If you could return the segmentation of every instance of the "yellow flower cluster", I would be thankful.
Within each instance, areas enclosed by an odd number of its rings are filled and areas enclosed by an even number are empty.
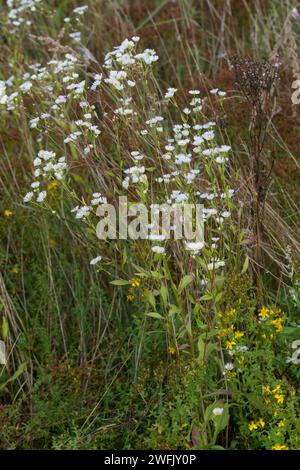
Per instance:
[[[141,280],[138,278],[132,278],[130,281],[131,286],[134,288],[139,287],[141,283]]]
[[[133,291],[134,289],[140,287],[142,280],[138,278],[133,278],[129,281],[131,285],[132,286],[128,289],[127,300],[129,301],[133,301],[135,297],[134,298]]]
[[[265,426],[265,421],[261,418],[256,422],[252,421],[248,426],[249,430],[252,431],[256,430],[260,428],[264,428]]]
[[[222,339],[222,338],[226,339],[225,344],[225,348],[228,350],[232,350],[235,345],[237,344],[237,340],[244,336],[244,332],[239,330],[235,330],[234,322],[235,324],[237,314],[236,309],[231,309],[223,313],[224,312],[220,312],[217,316],[217,322],[216,326],[219,330],[219,338]]]
[[[286,445],[282,444],[276,444],[272,446],[271,449],[272,450],[288,450],[288,447]]]
[[[271,403],[271,398],[274,398],[276,403],[281,404],[285,403],[284,402],[285,397],[283,392],[282,391],[281,386],[279,383],[278,386],[277,384],[273,390],[272,390],[269,385],[263,386],[262,389],[264,395],[268,395],[269,397],[270,398],[265,398],[266,405],[267,404]]]
[[[264,306],[260,309],[259,313],[259,317],[261,320],[269,322],[269,324],[273,326],[274,327],[276,332],[279,333],[283,330],[284,326],[284,314],[279,308],[273,309],[268,309],[268,308]]]

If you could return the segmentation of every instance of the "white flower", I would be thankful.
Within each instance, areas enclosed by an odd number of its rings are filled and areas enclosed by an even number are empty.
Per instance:
[[[70,34],[69,32],[69,37],[75,41],[78,42],[80,42],[81,38],[81,33],[79,32],[71,32]]]
[[[179,146],[183,147],[187,145],[189,143],[190,139],[180,139],[182,140],[178,140],[177,143]]]
[[[234,368],[234,364],[232,363],[226,363],[224,366],[223,376],[224,375],[226,375],[226,372],[229,371],[233,370]]]
[[[201,136],[206,140],[210,140],[214,139],[214,131],[212,130],[211,131],[207,131]]]
[[[223,408],[217,407],[212,410],[212,411],[215,416],[219,416],[223,414],[224,410]]]
[[[200,250],[204,247],[204,243],[202,242],[187,242],[186,244],[186,248],[187,250],[196,251]]]
[[[42,191],[38,194],[37,201],[38,202],[43,202],[47,195],[47,192],[46,191]]]
[[[225,266],[225,262],[224,261],[216,260],[212,262],[207,265],[207,269],[210,271],[215,270],[213,269],[218,269],[219,267],[223,267]]]
[[[42,160],[41,159],[37,157],[36,159],[35,157],[33,164],[35,165],[33,166],[37,166],[41,165]]]
[[[102,260],[102,256],[98,256],[94,258],[90,261],[91,266],[92,265],[95,265],[100,261]]]
[[[51,151],[42,150],[38,152],[38,156],[42,159],[44,159],[46,161],[52,158],[55,158],[56,154],[55,152]]]
[[[23,92],[25,93],[31,89],[32,85],[33,84],[29,81],[24,82],[22,85],[20,85],[19,89]]]
[[[187,154],[181,153],[175,156],[175,163],[176,165],[180,165],[184,163],[190,163],[191,161],[191,154]]]
[[[169,152],[174,150],[176,148],[172,145],[166,145],[165,147],[165,151],[166,150]]]
[[[25,203],[31,201],[34,195],[35,194],[31,191],[32,192],[28,192],[24,197],[23,200]]]
[[[29,123],[30,124],[30,128],[36,128],[38,123],[40,119],[41,118],[37,117],[32,119],[31,119]]]
[[[154,246],[150,249],[155,253],[159,254],[163,254],[165,252],[165,248],[160,246]]]
[[[95,91],[97,87],[101,84],[102,78],[102,74],[96,74],[94,78],[94,81],[91,87],[91,90]]]
[[[6,86],[5,82],[1,80],[0,83],[0,104],[2,104],[3,105],[7,103],[8,97],[6,94]]]
[[[77,14],[78,15],[83,15],[88,8],[88,6],[86,5],[78,7],[74,9],[73,8],[73,13]]]
[[[82,206],[81,208],[77,207],[72,210],[72,212],[76,212],[75,218],[78,219],[80,219],[89,215],[90,209],[88,206]]]
[[[173,97],[177,90],[176,88],[168,88],[166,93],[164,97],[165,99],[169,99]]]
[[[145,49],[143,53],[138,53],[140,54],[135,55],[135,59],[143,61],[148,65],[150,65],[154,62],[158,60],[159,58],[155,51],[151,49]]]
[[[63,95],[60,95],[55,101],[56,104],[66,103],[67,99],[67,97]]]
[[[216,163],[220,164],[225,163],[228,159],[224,157],[220,156],[219,155],[216,159]]]

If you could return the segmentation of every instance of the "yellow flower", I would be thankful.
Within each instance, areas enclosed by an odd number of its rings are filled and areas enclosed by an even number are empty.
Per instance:
[[[226,328],[222,330],[221,330],[219,334],[220,337],[222,337],[226,336],[231,332],[232,328]]]
[[[14,214],[13,213],[11,210],[7,209],[5,210],[4,211],[4,215],[5,217],[9,217]]]
[[[275,394],[274,396],[277,401],[277,403],[282,404],[284,401],[284,395],[282,394]]]
[[[278,427],[284,427],[284,425],[285,425],[283,420],[280,420],[277,424]]]
[[[139,287],[141,283],[140,279],[136,278],[132,278],[130,281],[131,285],[133,288],[138,287]]]
[[[236,342],[232,340],[233,341],[226,341],[225,345],[226,349],[231,350],[236,343]]]
[[[170,346],[168,348],[168,352],[170,355],[174,355],[176,353],[176,349],[174,347]]]
[[[288,450],[288,447],[285,445],[280,444],[277,444],[273,445],[271,449],[274,450]]]
[[[270,394],[271,392],[270,386],[268,384],[267,386],[263,386],[262,389],[263,393],[266,394]]]
[[[266,307],[262,307],[259,313],[259,316],[263,319],[268,318],[269,316],[269,311]]]
[[[261,428],[265,427],[265,423],[263,419],[261,417],[257,423],[259,427],[260,425]]]
[[[132,294],[128,294],[130,295],[127,295],[127,300],[129,301],[133,301],[134,300],[134,296]]]
[[[258,425],[254,422],[252,421],[248,426],[249,430],[252,431],[257,429],[258,427]]]
[[[234,336],[236,339],[240,338],[244,336],[244,332],[240,331],[236,331],[234,334]]]
[[[271,321],[271,324],[275,326],[276,332],[280,332],[282,331],[284,326],[283,324],[283,320],[281,318],[277,318],[277,319]]]
[[[15,265],[11,270],[12,273],[17,274],[19,271],[19,269],[17,265]]]
[[[55,189],[59,186],[59,182],[55,180],[56,181],[51,181],[47,184],[47,188],[49,191],[53,189]]]
[[[228,316],[235,316],[236,312],[236,309],[233,308],[228,311]]]

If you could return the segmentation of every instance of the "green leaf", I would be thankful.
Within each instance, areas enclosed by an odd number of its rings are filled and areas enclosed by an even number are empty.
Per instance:
[[[202,338],[200,337],[199,336],[198,342],[198,346],[199,356],[199,360],[202,361],[204,360],[205,348],[205,344]]]
[[[164,306],[166,306],[168,302],[168,289],[163,285],[162,285],[160,290],[160,294],[164,304]]]
[[[176,314],[176,313],[180,313],[180,308],[173,304],[170,305],[169,314],[170,316]]]
[[[178,294],[180,295],[182,292],[193,280],[194,279],[192,275],[185,275],[181,280],[178,289]]]
[[[4,342],[7,338],[8,330],[8,323],[6,317],[3,317],[2,324],[2,338]]]
[[[204,295],[199,299],[202,301],[207,301],[212,300],[212,295],[210,294],[206,294]]]
[[[128,285],[130,284],[130,282],[126,280],[120,279],[112,281],[111,280],[110,284],[117,285],[117,286]]]
[[[150,304],[153,308],[156,308],[156,304],[155,297],[152,292],[149,292],[147,295],[147,299]]]
[[[223,292],[219,292],[216,296],[215,299],[215,303],[217,303],[221,300],[223,296]]]
[[[243,266],[241,273],[241,274],[245,274],[248,269],[249,265],[249,258],[250,257],[246,256]]]
[[[157,312],[150,312],[146,314],[147,316],[158,319],[163,319],[163,316],[161,315]]]
[[[229,415],[228,408],[224,406],[221,406],[223,409],[224,410],[222,414],[218,416],[215,416],[213,413],[213,419],[215,427],[215,432],[217,436],[221,431],[227,427],[229,420]]]
[[[162,279],[163,277],[163,275],[158,271],[150,271],[150,273],[154,279]]]
[[[26,364],[27,363],[21,363],[16,371],[7,381],[0,385],[0,390],[1,390],[5,389],[7,384],[11,382],[16,380],[23,372],[25,370]]]

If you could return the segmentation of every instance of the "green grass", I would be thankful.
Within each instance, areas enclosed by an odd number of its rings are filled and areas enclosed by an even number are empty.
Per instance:
[[[6,6],[1,14],[3,37],[0,50],[0,81],[16,75],[8,94],[18,89],[30,64],[62,59],[67,51],[79,55],[74,71],[91,86],[95,74],[101,72],[104,56],[127,37],[140,36],[140,49],[156,49],[160,60],[151,66],[134,69],[131,76],[137,81],[132,103],[138,113],[132,118],[117,118],[112,109],[119,107],[117,91],[103,83],[96,92],[86,88],[79,99],[88,101],[93,122],[102,129],[99,138],[87,133],[73,145],[63,141],[76,128],[75,121],[83,116],[78,100],[72,97],[54,117],[37,129],[30,128],[29,119],[49,111],[55,97],[67,93],[59,73],[51,71],[49,77],[35,82],[29,93],[20,94],[15,111],[0,105],[0,261],[0,336],[7,346],[8,364],[0,367],[0,449],[269,449],[279,447],[299,450],[300,436],[299,424],[298,365],[285,362],[292,354],[291,342],[298,339],[299,312],[299,203],[298,108],[291,104],[292,85],[298,61],[299,25],[290,15],[297,2],[267,1],[192,2],[89,0],[89,11],[77,21],[63,22],[81,2],[68,0],[43,2],[31,16],[30,34],[24,25],[11,35]],[[226,258],[225,269],[209,271],[208,266],[213,249],[207,246],[196,259],[189,256],[181,243],[171,242],[164,257],[153,253],[150,241],[99,241],[95,236],[96,217],[92,216],[78,221],[70,209],[87,203],[98,190],[113,203],[122,192],[123,171],[133,164],[129,152],[138,149],[147,156],[148,185],[129,186],[129,198],[149,204],[169,196],[169,186],[158,184],[155,178],[176,168],[161,158],[173,125],[191,119],[183,111],[191,99],[188,90],[199,88],[207,101],[197,119],[202,122],[216,120],[215,145],[230,144],[233,150],[227,165],[217,167],[200,155],[195,160],[202,176],[190,186],[176,177],[170,188],[185,191],[195,203],[196,191],[236,189],[236,197],[227,202],[231,215],[221,232],[218,256]],[[251,110],[237,87],[230,60],[234,55],[270,60],[275,51],[281,56],[280,78],[275,95],[268,95],[268,135],[262,156],[263,162],[276,155],[266,198],[262,233],[261,292],[257,288],[257,259],[255,253],[255,226],[250,124]],[[66,155],[69,168],[64,180],[50,191],[44,204],[22,202],[33,180],[33,161],[40,149],[55,151],[59,157]],[[146,120],[155,115],[165,116],[164,133],[151,131],[147,136],[140,135]],[[81,31],[81,43],[98,61],[87,62],[69,37],[70,30]],[[172,108],[162,100],[167,87],[178,88]],[[208,92],[217,87],[228,92],[223,101]],[[206,230],[208,242],[217,232],[212,222]],[[103,258],[98,266],[90,265],[90,260],[100,254]],[[262,306],[268,307],[266,321],[259,321]],[[82,151],[89,142],[95,146],[88,156]],[[235,371],[223,372],[232,359]],[[217,417],[212,410],[221,407],[224,413]],[[219,201],[213,207],[225,209]],[[237,347],[248,347],[230,354]]]

